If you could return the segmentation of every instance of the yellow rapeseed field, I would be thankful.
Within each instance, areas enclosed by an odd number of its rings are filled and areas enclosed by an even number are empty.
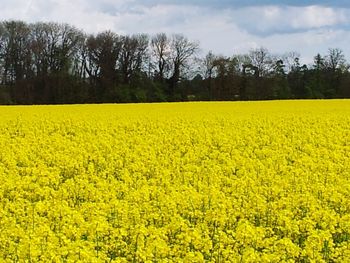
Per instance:
[[[0,107],[0,262],[350,262],[350,100],[331,100],[325,101],[225,102],[111,105],[20,106]]]

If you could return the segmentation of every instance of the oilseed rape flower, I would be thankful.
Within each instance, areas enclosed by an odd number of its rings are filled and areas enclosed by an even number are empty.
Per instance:
[[[0,107],[0,257],[2,262],[263,262],[348,262],[350,257],[350,100],[330,100],[323,101],[226,102],[107,105],[21,106]]]

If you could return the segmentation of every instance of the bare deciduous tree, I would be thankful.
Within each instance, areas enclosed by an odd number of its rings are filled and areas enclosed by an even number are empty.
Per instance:
[[[126,36],[123,39],[123,43],[121,51],[120,64],[121,71],[123,76],[124,83],[129,83],[133,74],[140,71],[145,66],[144,64],[146,61],[149,39],[148,35],[144,34],[138,34],[140,35]]]
[[[190,58],[198,52],[199,48],[199,44],[196,42],[192,42],[184,36],[180,34],[176,34],[172,36],[171,45],[171,52],[170,56],[172,64],[172,71],[170,79],[170,91],[171,95],[174,95],[175,87],[181,76],[182,70],[186,65],[189,62]]]
[[[330,69],[334,72],[337,70],[346,70],[346,63],[345,56],[343,53],[343,51],[337,48],[331,48],[328,50],[328,54],[325,56],[324,61],[326,67]]]
[[[256,75],[260,77],[266,76],[272,68],[273,66],[273,61],[269,52],[266,48],[260,47],[262,48],[255,49],[250,51],[248,55],[251,61],[251,64],[255,67],[257,71]]]
[[[162,82],[164,79],[166,74],[169,69],[169,65],[170,45],[170,41],[166,34],[164,33],[160,33],[154,36],[153,35],[151,42],[151,46],[152,54],[155,60],[156,66],[156,73],[155,75],[156,79]]]

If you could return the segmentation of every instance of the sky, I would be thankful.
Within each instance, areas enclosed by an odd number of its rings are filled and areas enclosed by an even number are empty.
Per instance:
[[[261,47],[267,48],[273,54],[281,55],[286,52],[296,51],[301,55],[303,63],[311,63],[316,53],[327,54],[328,48],[339,48],[343,50],[350,63],[350,0],[321,1],[261,0],[219,0],[215,1],[201,0],[164,0],[160,1],[152,0],[0,0],[0,20],[21,20],[29,22],[44,21],[69,23],[88,33],[94,33],[109,30],[122,34],[147,33],[152,34],[163,32],[170,34],[177,33],[182,33],[191,40],[200,42],[202,55],[210,50],[215,53],[229,56],[249,52],[249,50]]]

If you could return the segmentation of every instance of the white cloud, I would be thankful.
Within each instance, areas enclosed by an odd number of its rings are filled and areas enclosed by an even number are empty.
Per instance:
[[[349,22],[349,21],[346,15],[346,9],[339,9],[341,8],[336,9],[328,7],[314,6],[307,6],[309,7],[297,8],[290,8],[291,13],[289,16],[291,19],[291,25],[295,28],[311,28],[327,26],[333,26],[335,25]]]
[[[233,22],[253,33],[260,34],[265,34],[282,33],[294,31],[311,29],[341,25],[347,25],[350,21],[349,17],[350,13],[348,9],[324,7],[322,6],[306,6],[302,7],[280,6],[262,6],[260,7],[249,7],[236,10],[232,10],[232,18]]]
[[[193,5],[160,4],[144,6],[141,1],[131,0],[102,0],[98,1],[86,0],[13,0],[11,1],[0,1],[0,20],[9,19],[18,19],[30,22],[41,21],[53,21],[70,23],[88,32],[97,32],[109,29],[122,34],[127,34],[144,32],[152,34],[157,32],[176,33],[183,33],[191,39],[200,41],[204,53],[210,50],[227,55],[246,52],[253,48],[263,46],[274,52],[281,53],[285,51],[299,51],[307,62],[311,62],[313,56],[318,52],[326,52],[328,47],[339,47],[350,55],[350,48],[348,44],[350,40],[350,32],[340,28],[350,25],[350,9],[315,6],[304,6],[296,7],[275,5],[254,7],[246,7],[235,9],[227,9],[197,6]]]

